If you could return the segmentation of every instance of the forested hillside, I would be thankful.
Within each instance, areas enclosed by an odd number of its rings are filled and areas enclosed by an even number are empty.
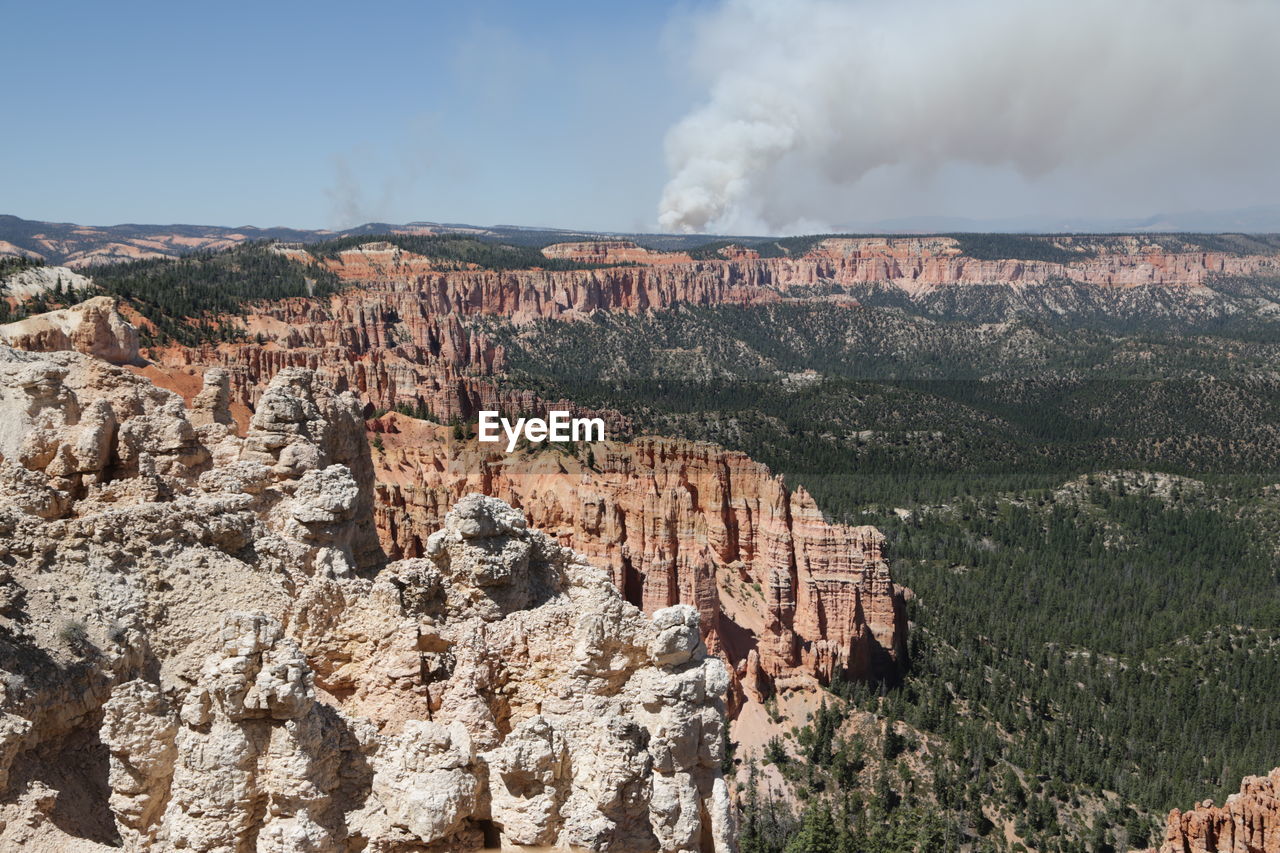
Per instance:
[[[318,265],[304,266],[272,250],[268,244],[258,242],[219,252],[201,252],[178,259],[151,259],[91,267],[86,272],[100,289],[125,301],[154,325],[144,333],[144,344],[172,341],[185,344],[239,339],[244,333],[232,320],[250,301],[302,296],[322,296],[338,289],[337,276]]]

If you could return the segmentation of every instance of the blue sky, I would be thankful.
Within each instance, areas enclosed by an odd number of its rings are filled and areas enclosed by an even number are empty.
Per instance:
[[[1,2],[0,6],[6,34],[0,65],[6,91],[8,126],[0,135],[0,211],[29,218],[98,224],[183,222],[331,227],[369,220],[428,220],[628,229],[652,225],[664,177],[662,136],[697,97],[683,88],[664,34],[674,7],[669,4],[466,2],[300,3]]]
[[[739,233],[784,233],[918,226],[919,217],[960,217],[1060,229],[1160,213],[1264,206],[1280,215],[1280,53],[1272,44],[1280,25],[1278,0],[668,0],[657,2],[222,2],[0,2],[5,119],[0,129],[0,214],[92,224],[127,222],[316,227],[419,220],[641,231],[664,227]]]

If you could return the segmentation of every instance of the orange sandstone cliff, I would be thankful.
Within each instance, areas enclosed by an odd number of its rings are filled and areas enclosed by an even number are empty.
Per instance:
[[[1067,251],[1078,250],[1079,259],[1063,263],[1014,259],[979,259],[963,255],[955,238],[941,237],[831,238],[820,242],[802,258],[755,261],[770,266],[776,280],[785,286],[826,281],[841,284],[887,283],[910,291],[952,285],[1040,285],[1063,279],[1103,287],[1134,287],[1147,285],[1181,287],[1202,285],[1212,275],[1251,275],[1266,271],[1280,273],[1277,257],[1269,255],[1245,255],[1200,251],[1170,251],[1140,237],[1116,237],[1100,241],[1098,246],[1068,238],[1058,240]]]
[[[661,264],[689,262],[693,259],[686,252],[659,252],[646,249],[631,241],[621,240],[595,240],[589,241],[558,243],[545,247],[541,252],[548,258],[566,259],[585,263],[602,264],[636,263],[643,264]]]
[[[388,555],[418,557],[428,536],[454,502],[474,491],[499,497],[526,512],[532,522],[609,570],[625,597],[649,613],[681,602],[699,609],[708,645],[725,655],[742,685],[758,695],[770,686],[800,686],[840,675],[859,679],[887,674],[903,659],[906,633],[902,591],[893,584],[882,552],[883,536],[874,528],[828,524],[804,489],[789,490],[781,479],[745,455],[710,444],[657,437],[594,444],[577,456],[551,449],[509,455],[451,437],[449,429],[391,413],[373,422],[377,484],[376,521]]]
[[[1164,842],[1157,853],[1280,853],[1280,769],[1275,769],[1267,777],[1248,777],[1243,780],[1240,792],[1230,796],[1222,806],[1214,806],[1210,800],[1183,813],[1175,809],[1169,816]]]
[[[755,258],[735,254],[732,259],[671,262],[671,255],[612,243],[564,244],[551,254],[601,250],[600,260],[661,255],[661,262],[565,271],[450,269],[386,243],[372,243],[323,261],[353,288],[324,299],[290,299],[260,306],[245,322],[250,342],[191,350],[178,347],[152,355],[164,367],[214,364],[230,369],[234,398],[249,406],[277,371],[288,366],[312,368],[338,385],[356,390],[378,408],[424,407],[440,420],[470,419],[481,407],[540,412],[546,407],[531,395],[499,387],[487,378],[504,372],[504,351],[482,327],[485,322],[525,323],[541,319],[575,319],[599,310],[637,312],[686,305],[760,304],[787,299],[794,289],[821,284],[893,286],[915,293],[952,285],[1050,286],[1064,278],[1105,288],[1152,287],[1197,288],[1214,275],[1280,274],[1276,257],[1205,252],[1170,252],[1135,238],[1111,239],[1108,252],[1081,252],[1081,259],[1067,264],[1017,260],[981,260],[963,256],[952,238],[831,238],[798,258]],[[281,248],[283,254],[310,259],[303,249]],[[847,296],[824,297],[846,303]]]

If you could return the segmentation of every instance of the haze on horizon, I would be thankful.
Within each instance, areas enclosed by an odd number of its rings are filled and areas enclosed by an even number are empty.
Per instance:
[[[1042,228],[1133,219],[1163,212],[1229,210],[1280,205],[1280,167],[1272,151],[1280,132],[1280,55],[1269,43],[1280,28],[1280,5],[1269,0],[1045,0],[1032,4],[1009,0],[675,0],[633,7],[567,2],[532,7],[509,0],[458,5],[393,0],[362,16],[337,3],[228,4],[214,17],[197,8],[148,2],[112,7],[83,2],[5,5],[12,31],[31,35],[8,44],[0,66],[19,96],[0,144],[0,211],[28,218],[86,223],[173,222],[318,228],[422,220],[626,231],[687,230],[726,233],[795,233],[967,219]]]

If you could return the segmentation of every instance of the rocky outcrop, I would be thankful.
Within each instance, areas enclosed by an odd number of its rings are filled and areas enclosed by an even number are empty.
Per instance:
[[[542,254],[548,258],[570,260],[590,264],[663,264],[691,262],[692,258],[686,252],[660,252],[647,249],[631,241],[621,240],[595,240],[590,241],[559,243],[550,245],[542,249]]]
[[[218,368],[210,368],[203,373],[201,390],[191,401],[189,418],[194,426],[201,426],[216,423],[226,426],[233,426],[234,420],[230,409],[231,401],[228,371]]]
[[[905,634],[901,600],[890,579],[877,531],[827,526],[812,499],[802,491],[791,493],[765,469],[744,456],[709,446],[656,440],[595,448],[596,470],[588,471],[576,460],[552,476],[531,473],[529,460],[458,456],[432,432],[403,443],[384,435],[387,448],[405,448],[379,471],[378,519],[385,545],[394,556],[417,556],[454,501],[473,491],[499,496],[525,509],[537,526],[556,531],[562,541],[609,569],[619,590],[648,613],[680,601],[699,608],[707,641],[733,664],[736,682],[766,692],[774,684],[885,674],[902,658]],[[614,413],[587,411],[565,400],[554,404],[475,373],[498,373],[503,365],[502,349],[456,315],[440,317],[395,293],[395,309],[385,305],[389,294],[354,291],[329,300],[328,308],[303,299],[276,304],[250,320],[262,334],[283,335],[286,345],[234,345],[202,350],[175,349],[154,355],[172,369],[187,369],[191,363],[217,364],[228,373],[232,399],[259,406],[260,387],[287,364],[311,368],[336,387],[354,390],[374,408],[424,410],[443,421],[471,421],[482,408],[539,415],[552,407],[605,418],[613,435],[629,426]],[[411,420],[386,421],[410,431]]]
[[[765,467],[745,456],[713,445],[660,438],[640,438],[629,443],[601,442],[590,446],[592,461],[551,450],[517,456],[480,450],[477,444],[452,439],[448,429],[391,414],[373,423],[381,448],[373,453],[378,479],[377,518],[384,549],[396,556],[418,556],[426,550],[426,538],[454,502],[475,491],[498,496],[527,512],[532,522],[607,569],[628,600],[650,613],[680,602],[698,609],[708,643],[727,658],[741,682],[760,692],[770,680],[783,686],[830,681],[837,673],[857,679],[886,674],[903,659],[906,633],[902,593],[892,582],[882,550],[884,538],[875,528],[827,524],[812,498],[801,489],[791,491]]]
[[[74,351],[94,356],[115,364],[137,363],[139,357],[137,329],[120,315],[113,298],[102,296],[92,298],[70,308],[52,311],[0,326],[0,343],[20,349],[39,352]]]
[[[29,353],[0,348],[0,554],[5,568],[0,580],[0,782],[0,848],[23,849],[418,851],[471,850],[491,840],[602,850],[731,850],[733,845],[721,750],[726,670],[706,653],[692,607],[664,608],[650,620],[618,594],[606,573],[527,525],[523,514],[479,495],[459,500],[417,558],[386,563],[372,527],[372,472],[357,398],[329,390],[308,371],[286,368],[271,380],[242,438],[227,428],[223,376],[210,375],[192,423],[179,398],[118,367],[72,352]]]
[[[762,691],[795,678],[871,677],[886,674],[902,659],[906,639],[902,603],[880,551],[883,539],[875,529],[826,525],[815,503],[802,489],[794,493],[750,458],[709,445],[653,439],[595,447],[594,471],[573,458],[562,470],[532,475],[529,460],[464,452],[438,437],[442,430],[392,418],[391,429],[427,429],[407,444],[387,435],[387,447],[401,453],[380,469],[377,516],[386,549],[394,556],[421,557],[427,535],[438,527],[452,503],[471,492],[498,495],[527,510],[536,525],[557,531],[562,542],[609,568],[617,588],[648,613],[681,602],[698,608],[707,641],[732,664],[736,683]],[[261,414],[274,403],[263,389],[271,381],[295,382],[305,368],[316,370],[328,386],[355,391],[372,406],[425,408],[449,419],[467,420],[481,408],[537,413],[552,406],[539,398],[460,371],[500,366],[502,351],[454,316],[412,315],[409,301],[392,310],[376,297],[355,292],[330,299],[327,309],[312,300],[285,300],[252,319],[261,334],[283,335],[287,346],[240,345],[156,354],[173,368],[190,357],[221,365],[206,372],[204,389],[191,399],[191,423],[231,428],[230,402],[245,402]],[[627,425],[607,412],[614,433]],[[566,401],[557,407],[591,415]]]
[[[251,411],[258,403],[267,384],[276,373],[289,367],[311,370],[331,386],[355,392],[368,403],[368,410],[405,409],[424,413],[441,422],[474,421],[481,410],[497,410],[543,416],[551,409],[569,410],[577,416],[603,417],[612,431],[626,431],[629,421],[617,412],[590,409],[567,400],[545,400],[532,391],[517,388],[480,373],[480,369],[453,365],[431,351],[406,347],[372,348],[358,355],[340,346],[286,348],[274,345],[238,344],[199,348],[174,347],[149,352],[154,361],[145,374],[163,386],[180,392],[192,372],[212,366],[225,370],[233,410]]]
[[[1280,768],[1265,777],[1246,777],[1242,783],[1240,792],[1229,796],[1223,806],[1214,806],[1210,800],[1185,812],[1175,810],[1169,815],[1164,842],[1157,853],[1277,853],[1280,849]]]

